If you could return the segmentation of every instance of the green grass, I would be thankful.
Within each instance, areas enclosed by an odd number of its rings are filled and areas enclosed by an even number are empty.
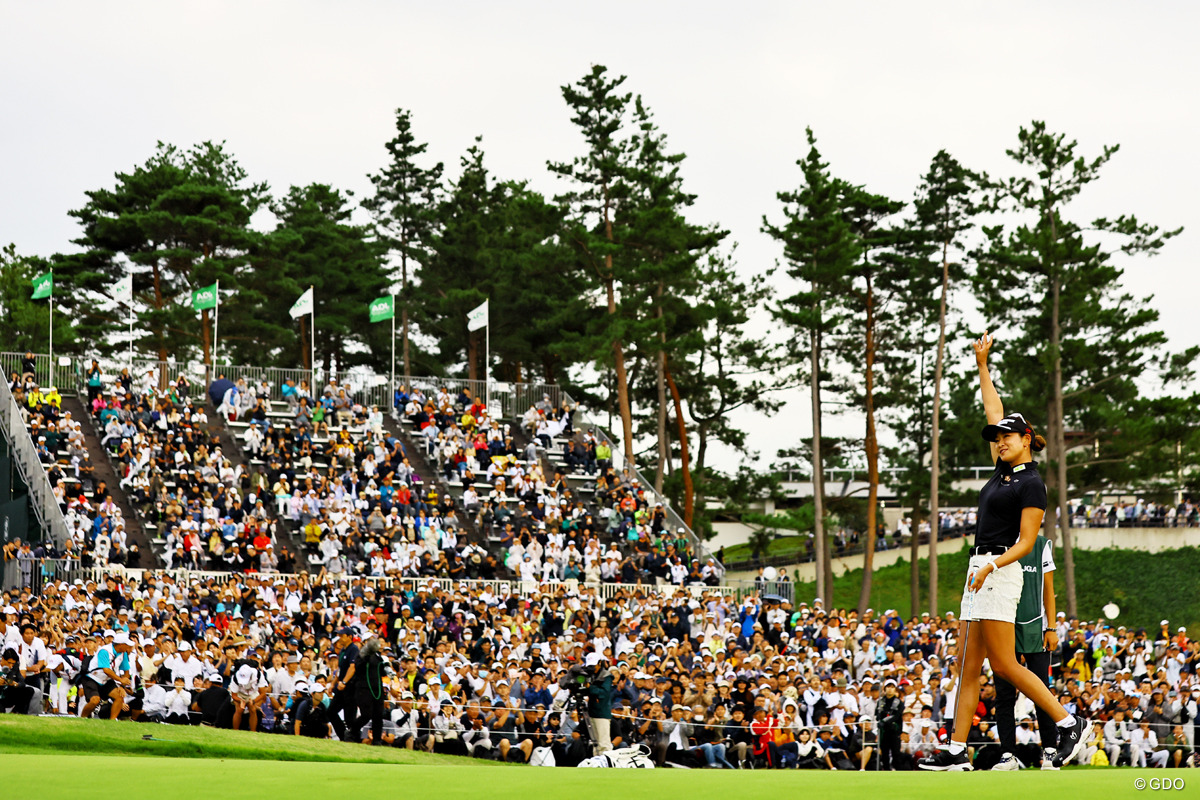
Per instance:
[[[73,753],[234,760],[265,760],[420,765],[460,764],[475,767],[498,764],[494,762],[409,751],[401,748],[373,747],[299,737],[221,730],[206,727],[172,726],[108,720],[2,715],[0,719],[0,754],[54,754]],[[165,741],[146,741],[141,738],[148,734]]]
[[[1164,772],[1075,768],[1056,773],[1041,772],[960,774],[821,772],[808,771],[608,770],[514,768],[479,771],[489,762],[335,743],[219,730],[92,720],[3,716],[0,720],[0,773],[5,787],[24,787],[44,799],[106,796],[190,798],[335,797],[403,796],[411,792],[442,798],[528,798],[532,796],[555,798],[619,797],[623,799],[676,797],[701,798],[781,797],[798,790],[830,797],[884,797],[890,800],[919,800],[967,792],[973,800],[1010,799],[1017,792],[1029,797],[1132,795],[1135,777],[1168,775]],[[143,741],[144,733],[169,741]]]
[[[764,558],[796,554],[805,552],[807,537],[786,535],[773,539],[770,543]],[[750,560],[753,556],[752,549],[749,544],[743,543],[725,547],[725,563],[732,563]]]
[[[1059,772],[895,773],[673,770],[513,769],[488,771],[486,784],[479,784],[480,771],[465,767],[235,761],[92,756],[22,755],[2,758],[4,786],[42,798],[119,797],[217,798],[400,797],[412,795],[445,798],[610,798],[700,798],[789,797],[798,791],[809,797],[859,798],[878,797],[890,800],[927,800],[938,797],[965,796],[975,800],[1054,797],[1119,797],[1136,795],[1134,779],[1182,775],[1181,771],[1114,769],[1072,769]]]
[[[1192,637],[1200,633],[1200,592],[1195,591],[1200,571],[1200,548],[1189,547],[1155,553],[1127,550],[1075,551],[1076,591],[1081,618],[1094,619],[1103,616],[1102,606],[1113,601],[1122,609],[1114,623],[1131,627],[1145,627],[1150,634],[1157,632],[1160,619],[1169,619],[1172,627],[1187,626]],[[907,559],[874,571],[870,605],[878,612],[891,607],[906,616],[910,613],[910,586],[911,564]],[[960,549],[939,553],[939,611],[958,610],[968,562],[967,551]],[[834,607],[853,607],[857,605],[863,572],[858,568],[834,579]],[[1058,610],[1066,610],[1062,550],[1056,548],[1055,557],[1059,569],[1055,581]],[[921,593],[918,613],[928,609],[928,558],[921,558],[919,564]],[[815,583],[797,583],[797,598],[810,603],[815,595]],[[942,543],[943,549],[954,544]]]

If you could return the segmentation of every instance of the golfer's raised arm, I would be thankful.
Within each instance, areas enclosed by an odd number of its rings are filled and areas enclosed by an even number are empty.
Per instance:
[[[994,342],[994,338],[986,331],[983,336],[976,340],[972,345],[975,352],[980,375],[981,395],[986,417],[988,424],[995,424],[1004,417],[1003,404],[993,384],[987,362],[988,354],[991,346]]]

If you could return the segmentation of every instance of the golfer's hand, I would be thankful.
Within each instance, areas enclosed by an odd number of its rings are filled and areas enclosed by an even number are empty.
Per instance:
[[[987,330],[983,335],[972,343],[976,355],[977,363],[980,367],[986,366],[988,355],[991,347],[995,340]]]
[[[989,563],[984,565],[971,576],[969,583],[969,590],[973,592],[978,592],[983,586],[987,577],[993,570],[992,565]]]
[[[1047,630],[1044,634],[1044,646],[1046,651],[1053,651],[1057,649],[1058,645],[1058,637],[1055,630]]]

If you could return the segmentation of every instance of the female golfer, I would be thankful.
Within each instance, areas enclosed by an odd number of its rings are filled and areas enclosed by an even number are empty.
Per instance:
[[[1031,552],[1042,524],[1047,502],[1046,490],[1031,454],[1044,448],[1045,441],[1018,412],[1007,415],[990,377],[986,359],[994,339],[987,333],[973,344],[980,373],[982,400],[988,423],[981,433],[990,444],[995,471],[979,494],[976,544],[971,553],[961,615],[966,631],[960,638],[959,688],[956,693],[954,730],[948,747],[919,762],[920,769],[943,771],[970,771],[972,767],[965,748],[979,696],[979,683],[972,678],[980,674],[985,657],[995,676],[1003,678],[1050,715],[1058,727],[1058,743],[1055,767],[1072,760],[1085,745],[1086,721],[1069,714],[1041,680],[1017,661],[1015,643],[1015,616],[1023,585],[1021,559]]]

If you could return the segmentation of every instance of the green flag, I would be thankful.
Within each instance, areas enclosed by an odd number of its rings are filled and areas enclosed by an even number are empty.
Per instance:
[[[53,288],[53,275],[51,271],[34,278],[32,282],[33,288],[32,300],[47,299],[52,296]]]
[[[370,322],[374,323],[391,319],[394,317],[394,296],[390,295],[374,300],[369,306],[369,312]]]
[[[205,309],[215,308],[218,302],[217,289],[217,284],[215,283],[207,287],[203,287],[193,292],[192,297],[192,303],[194,310],[199,311]]]

